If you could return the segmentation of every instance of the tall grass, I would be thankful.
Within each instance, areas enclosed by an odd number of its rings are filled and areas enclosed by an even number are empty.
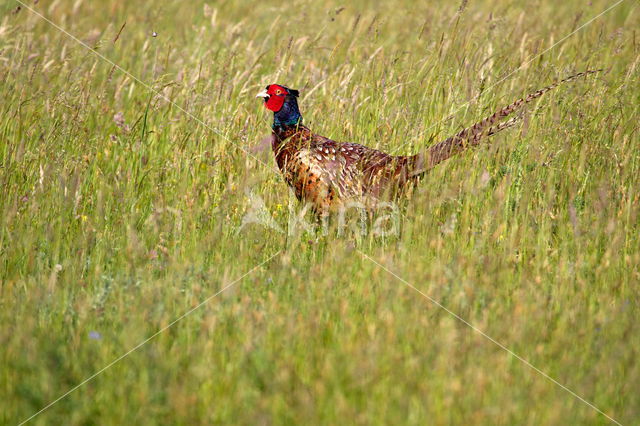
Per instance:
[[[360,254],[364,252],[624,425],[640,418],[639,313],[640,254],[639,19],[637,3],[627,0],[543,55],[536,56],[613,3],[607,1],[550,3],[541,1],[399,2],[242,2],[136,2],[65,0],[28,4],[150,87],[141,84],[29,11],[8,0],[0,6],[0,343],[0,424],[18,424],[275,253],[273,259],[33,419],[36,424],[353,423],[466,423],[507,424],[608,423],[607,418],[478,334]],[[563,86],[529,108],[523,124],[494,138],[490,145],[454,158],[431,172],[403,212],[400,235],[393,238],[309,233],[287,236],[254,224],[239,228],[247,208],[247,190],[259,195],[277,224],[287,228],[289,193],[268,151],[258,149],[272,119],[252,96],[266,84],[278,82],[300,90],[305,122],[322,135],[407,154],[445,137],[520,96],[574,72],[605,67],[606,73]]]

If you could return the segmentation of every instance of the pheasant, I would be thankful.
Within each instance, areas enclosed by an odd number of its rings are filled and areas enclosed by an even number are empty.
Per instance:
[[[277,84],[268,85],[257,97],[263,98],[265,107],[274,113],[271,142],[277,165],[288,185],[293,189],[298,200],[310,203],[314,212],[321,218],[327,217],[333,212],[353,202],[369,207],[375,206],[378,201],[398,198],[414,187],[425,173],[440,163],[470,147],[477,146],[486,138],[513,125],[518,117],[503,121],[508,116],[530,102],[563,83],[601,70],[588,70],[567,77],[514,102],[475,124],[417,154],[408,156],[396,156],[355,143],[338,142],[314,133],[304,125],[297,101],[299,91]]]

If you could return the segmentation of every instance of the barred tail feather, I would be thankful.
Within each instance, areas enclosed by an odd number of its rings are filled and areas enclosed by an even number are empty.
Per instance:
[[[457,134],[428,148],[426,152],[421,153],[415,156],[415,168],[412,175],[418,175],[423,173],[434,167],[438,164],[463,151],[467,148],[479,145],[483,139],[513,125],[518,117],[502,122],[502,120],[523,106],[562,84],[584,76],[602,71],[602,69],[596,70],[589,70],[572,75],[535,92],[531,93],[525,97],[520,99],[496,112],[492,115],[476,123],[472,126],[461,131]]]

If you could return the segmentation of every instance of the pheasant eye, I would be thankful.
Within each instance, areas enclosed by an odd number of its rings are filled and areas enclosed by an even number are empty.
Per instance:
[[[282,92],[280,89],[276,89],[276,95],[280,95]]]

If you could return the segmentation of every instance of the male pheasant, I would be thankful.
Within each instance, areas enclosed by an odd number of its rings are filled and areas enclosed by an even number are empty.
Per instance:
[[[479,145],[483,139],[513,125],[516,119],[503,120],[521,107],[561,84],[601,70],[589,70],[568,77],[516,101],[470,127],[417,154],[409,156],[395,156],[355,143],[338,142],[314,133],[302,123],[302,118],[297,103],[298,91],[279,84],[272,84],[256,96],[263,98],[266,108],[274,112],[272,147],[277,164],[287,183],[294,191],[298,199],[310,203],[317,216],[324,217],[354,201],[368,207],[374,206],[378,201],[397,198],[413,187],[428,170],[467,148]]]

